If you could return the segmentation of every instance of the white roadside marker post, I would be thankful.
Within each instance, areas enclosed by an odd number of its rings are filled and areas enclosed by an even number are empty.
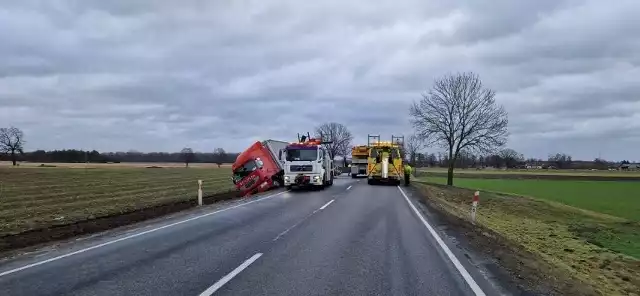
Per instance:
[[[202,191],[203,180],[198,180],[198,206],[202,206],[203,204],[203,189]]]
[[[477,208],[479,201],[479,191],[475,191],[474,194],[472,202],[471,215],[471,219],[473,224],[475,224],[476,220],[476,216]]]

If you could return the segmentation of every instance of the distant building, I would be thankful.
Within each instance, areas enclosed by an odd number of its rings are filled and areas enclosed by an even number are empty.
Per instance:
[[[640,170],[640,163],[631,163],[627,164],[622,164],[619,166],[619,170]]]
[[[543,169],[543,165],[541,163],[537,162],[532,162],[534,163],[525,163],[524,168],[527,169]]]

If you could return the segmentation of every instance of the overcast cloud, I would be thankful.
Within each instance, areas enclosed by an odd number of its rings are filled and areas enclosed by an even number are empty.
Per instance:
[[[199,151],[212,151],[216,146],[238,152],[257,139],[271,138],[289,140],[325,121],[344,123],[362,144],[368,133],[390,136],[412,133],[407,118],[409,105],[428,89],[435,77],[455,71],[475,71],[487,85],[497,91],[497,100],[510,112],[510,146],[528,156],[544,157],[553,152],[568,152],[576,158],[592,159],[600,154],[605,158],[640,160],[640,0],[592,1],[474,1],[385,0],[381,1],[275,1],[270,0],[168,1],[114,0],[22,1],[0,0],[0,126],[16,125],[27,133],[28,150],[69,148],[96,149],[102,151],[179,151],[185,145]]]

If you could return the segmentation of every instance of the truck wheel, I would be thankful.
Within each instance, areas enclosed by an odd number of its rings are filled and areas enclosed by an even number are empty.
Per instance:
[[[332,177],[330,180],[328,185],[331,186],[332,186],[334,182],[334,178]]]
[[[282,186],[280,181],[276,178],[274,178],[272,182],[274,188],[278,188]]]
[[[293,186],[289,186],[291,185],[287,186],[286,185],[285,189],[291,191],[293,190]]]
[[[373,185],[374,184],[373,179],[368,179],[367,183],[369,184],[367,185]]]
[[[351,174],[352,179],[353,178],[356,178],[357,176],[357,174]]]

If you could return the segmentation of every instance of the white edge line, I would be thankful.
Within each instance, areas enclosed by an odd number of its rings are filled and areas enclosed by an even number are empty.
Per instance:
[[[320,210],[323,210],[330,205],[330,204],[334,202],[334,199],[333,199],[327,203],[320,208]]]
[[[232,279],[263,255],[262,253],[257,253],[248,259],[239,266],[229,273],[222,278],[213,285],[201,293],[200,296],[210,296]]]
[[[236,208],[270,198],[280,195],[289,191],[285,191],[267,196],[248,202],[237,205],[201,215],[166,225],[117,239],[79,250],[45,260],[37,262],[13,269],[0,273],[0,277],[1,277],[20,271],[41,265],[62,259],[68,257],[113,244],[133,238],[155,232],[167,228],[213,215],[222,212]]]
[[[428,223],[409,199],[402,189],[398,185],[398,188],[401,193],[414,212],[415,212],[421,221],[427,228],[432,236],[433,236],[440,246],[444,251],[447,256],[462,276],[473,291],[477,296],[484,296],[486,295],[469,273],[436,232],[432,226]]]
[[[347,187],[346,190],[349,190],[353,187],[351,185]]]

